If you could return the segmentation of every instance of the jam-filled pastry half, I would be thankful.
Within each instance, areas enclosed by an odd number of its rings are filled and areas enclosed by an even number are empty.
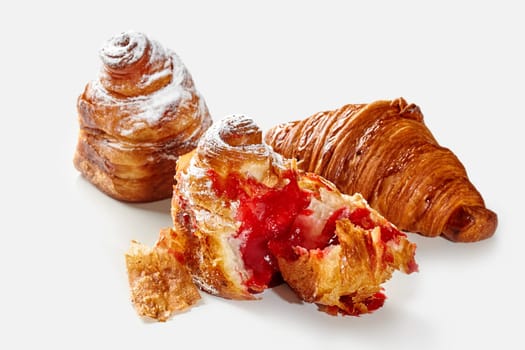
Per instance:
[[[76,168],[91,182],[108,195],[120,200],[134,202],[145,202],[171,197],[176,161],[179,155],[189,152],[195,147],[199,138],[212,122],[204,100],[196,89],[190,74],[178,56],[172,51],[141,33],[129,31],[115,36],[108,40],[100,51],[102,67],[97,78],[87,84],[77,103],[80,130],[74,161]]]
[[[400,98],[392,101],[378,101],[368,104],[349,104],[335,110],[317,113],[305,119],[287,123],[273,127],[265,135],[266,142],[285,157],[297,159],[301,169],[319,174],[334,183],[342,192],[350,194],[360,192],[371,206],[402,230],[419,233],[432,237],[441,235],[452,241],[469,242],[485,239],[493,235],[497,226],[497,215],[485,206],[482,196],[470,181],[464,166],[451,150],[440,146],[424,122],[420,108]]]
[[[241,116],[230,116],[213,125],[205,134],[194,151],[179,158],[172,204],[173,229],[166,245],[181,258],[189,268],[195,281],[203,290],[226,298],[251,299],[282,278],[303,300],[318,304],[329,312],[355,315],[372,311],[383,305],[382,283],[390,278],[395,269],[408,273],[418,270],[414,259],[415,245],[407,240],[406,236],[369,206],[359,193],[352,196],[341,194],[331,183],[316,175],[297,170],[295,161],[284,159],[262,141],[262,133],[252,120]]]

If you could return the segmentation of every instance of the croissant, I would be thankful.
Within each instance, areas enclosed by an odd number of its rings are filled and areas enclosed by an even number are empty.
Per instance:
[[[162,239],[162,244],[188,266],[197,285],[207,292],[231,299],[254,299],[255,295],[283,280],[305,301],[318,304],[323,311],[354,315],[373,311],[382,306],[385,298],[381,286],[396,269],[408,273],[418,270],[414,257],[416,247],[393,225],[368,205],[360,194],[351,196],[340,193],[334,185],[317,175],[298,170],[294,161],[283,158],[262,141],[262,130],[250,119],[242,116],[230,116],[211,126],[200,140],[196,149],[180,157],[177,163],[176,182],[172,199],[173,231]]]
[[[189,152],[195,147],[198,140],[211,123],[211,118],[204,100],[195,88],[191,75],[177,55],[141,33],[130,31],[114,36],[105,43],[100,52],[102,68],[98,77],[87,84],[77,103],[80,130],[73,164],[85,177],[102,191],[119,200],[134,202],[152,201],[171,197],[176,161],[179,155]]]
[[[497,226],[497,215],[485,207],[483,198],[468,178],[465,168],[452,151],[439,145],[425,124],[420,108],[400,98],[392,101],[378,101],[368,104],[350,104],[335,110],[317,113],[305,119],[276,126],[267,131],[265,141],[285,157],[298,159],[301,169],[319,174],[332,181],[344,193],[360,192],[371,206],[402,230],[419,233],[432,237],[440,235],[452,241],[465,242],[478,241],[492,236]]]

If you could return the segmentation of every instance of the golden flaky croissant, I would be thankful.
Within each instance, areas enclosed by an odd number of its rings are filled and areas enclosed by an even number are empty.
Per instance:
[[[115,36],[106,42],[100,52],[102,67],[98,78],[88,83],[78,100],[78,116],[80,127],[79,139],[74,159],[75,166],[84,176],[101,190],[111,196],[124,201],[141,202],[171,197],[176,160],[178,156],[192,150],[200,137],[212,122],[205,102],[196,89],[189,72],[176,54],[143,34],[129,31]]]
[[[497,226],[497,215],[485,207],[484,200],[467,176],[465,168],[452,151],[439,145],[425,124],[419,107],[400,98],[392,101],[379,101],[368,104],[350,104],[335,110],[317,113],[304,120],[287,123],[272,128],[265,135],[266,142],[282,155],[299,160],[299,168],[319,174],[332,181],[344,193],[360,192],[371,206],[402,230],[421,233],[426,236],[443,236],[453,241],[467,242],[480,240],[492,236]]]
[[[317,175],[297,170],[294,160],[284,159],[263,142],[261,130],[250,119],[240,116],[230,116],[211,126],[205,134],[194,151],[179,158],[172,202],[172,214],[174,225],[169,237],[164,236],[161,243],[188,266],[196,283],[205,291],[227,298],[238,299],[253,299],[255,293],[261,292],[282,278],[303,300],[319,304],[322,309],[329,312],[355,315],[372,311],[383,305],[382,283],[390,278],[395,269],[409,273],[418,269],[414,259],[415,245],[407,240],[406,236],[369,206],[359,193],[352,196],[341,194],[334,185]]]

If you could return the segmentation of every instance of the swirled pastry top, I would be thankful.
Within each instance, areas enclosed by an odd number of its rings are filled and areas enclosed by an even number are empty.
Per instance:
[[[100,57],[103,62],[99,77],[87,84],[83,94],[79,97],[80,121],[81,127],[97,129],[121,141],[129,142],[154,143],[165,142],[165,139],[183,136],[191,140],[193,136],[180,132],[184,130],[193,130],[200,133],[200,128],[191,128],[191,126],[202,124],[209,125],[209,114],[204,101],[196,90],[190,74],[180,59],[173,51],[165,48],[156,41],[150,39],[141,33],[130,31],[112,37],[100,50]]]

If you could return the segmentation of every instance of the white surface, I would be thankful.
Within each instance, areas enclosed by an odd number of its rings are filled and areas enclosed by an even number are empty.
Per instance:
[[[350,349],[435,349],[486,348],[506,344],[522,344],[521,318],[525,310],[521,289],[523,274],[523,150],[522,122],[525,78],[523,44],[524,22],[520,2],[500,1],[467,4],[449,1],[426,5],[416,1],[353,6],[324,0],[320,6],[267,1],[255,6],[244,2],[128,2],[111,5],[96,1],[60,4],[45,2],[0,4],[1,53],[0,57],[2,194],[0,318],[0,348],[187,348],[191,343],[203,348],[267,348],[279,345],[318,349],[338,346]],[[427,123],[440,143],[452,149],[464,163],[472,180],[484,196],[488,207],[499,213],[499,227],[493,239],[473,244],[455,244],[445,240],[410,236],[418,245],[419,273],[407,276],[398,273],[386,284],[387,302],[380,311],[360,317],[331,317],[317,311],[314,305],[298,303],[286,286],[265,292],[260,302],[234,302],[206,295],[197,307],[164,323],[145,322],[137,317],[130,303],[123,255],[132,238],[153,244],[160,228],[170,224],[169,201],[138,205],[124,204],[107,197],[81,178],[72,165],[77,133],[76,99],[87,82],[95,77],[99,68],[98,49],[111,36],[127,29],[141,30],[177,52],[192,74],[215,119],[234,113],[244,113],[255,119],[264,129],[278,122],[303,118],[317,111],[339,107],[344,104],[402,97],[421,106]]]

